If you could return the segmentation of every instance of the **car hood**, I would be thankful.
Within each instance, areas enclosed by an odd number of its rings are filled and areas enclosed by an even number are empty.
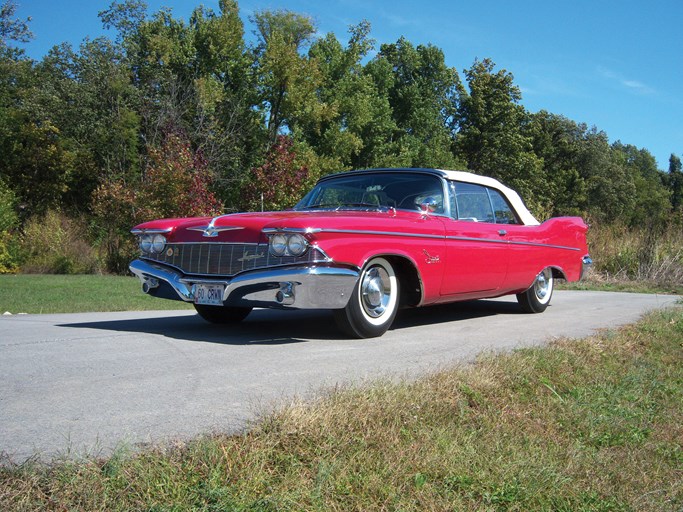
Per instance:
[[[140,224],[134,228],[132,232],[165,232],[168,242],[213,242],[236,243],[258,243],[267,241],[263,231],[270,229],[294,229],[314,232],[320,230],[361,230],[401,231],[405,229],[406,223],[416,228],[415,224],[421,224],[425,228],[425,216],[418,212],[395,210],[385,211],[360,211],[354,210],[332,211],[293,211],[229,214],[216,217],[205,217],[162,219]],[[426,230],[431,232],[434,227]]]

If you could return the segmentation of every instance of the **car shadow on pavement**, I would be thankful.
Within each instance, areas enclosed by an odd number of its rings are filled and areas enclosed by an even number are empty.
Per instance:
[[[99,321],[63,324],[58,326],[71,328],[96,329],[108,331],[154,334],[181,340],[215,343],[229,345],[282,345],[315,341],[342,340],[346,337],[337,329],[331,312],[327,310],[279,310],[255,309],[241,324],[221,325],[207,323],[197,315],[155,316],[144,318]],[[504,314],[520,314],[521,312],[516,302],[506,302],[498,300],[480,300],[400,310],[390,331]]]
[[[510,315],[523,314],[516,301],[490,300],[474,300],[429,306],[420,308],[411,308],[400,310],[391,329],[398,329],[416,327],[423,325],[432,325],[476,318],[500,315]]]
[[[210,324],[197,315],[182,314],[175,316],[153,316],[142,318],[59,324],[63,327],[89,329],[99,329],[107,331],[154,334],[176,339],[191,341],[215,343],[229,345],[282,345],[306,342],[315,339],[323,340],[340,338],[330,312],[321,310],[295,311],[285,311],[256,309],[243,322],[236,324]]]

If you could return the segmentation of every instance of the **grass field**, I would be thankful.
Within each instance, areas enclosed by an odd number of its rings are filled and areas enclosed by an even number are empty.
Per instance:
[[[13,314],[24,313],[38,314],[45,313],[62,313],[112,311],[178,309],[192,308],[192,306],[181,302],[153,298],[142,293],[139,280],[134,277],[103,275],[37,275],[20,274],[16,275],[0,275],[0,313],[9,312]]]
[[[683,511],[683,307],[652,314],[636,325],[582,340],[560,340],[547,347],[524,349],[505,355],[485,355],[476,364],[444,371],[415,381],[396,383],[379,382],[367,387],[331,390],[314,403],[294,403],[262,421],[241,436],[211,435],[190,442],[136,453],[119,452],[107,459],[57,462],[47,466],[31,461],[17,466],[6,460],[0,469],[0,510],[41,510],[260,511],[395,510],[578,511]]]
[[[139,279],[130,276],[96,275],[70,275],[18,274],[16,275],[0,275],[0,313],[9,312],[13,314],[24,313],[34,314],[49,313],[60,313],[178,309],[192,309],[191,305],[182,302],[154,298],[141,293]],[[559,289],[583,289],[613,291],[628,291],[644,293],[671,293],[683,295],[683,286],[665,286],[644,282],[592,280],[580,283],[560,284]]]

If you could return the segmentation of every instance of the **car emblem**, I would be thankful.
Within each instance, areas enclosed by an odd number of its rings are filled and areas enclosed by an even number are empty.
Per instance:
[[[425,260],[427,264],[433,264],[438,263],[440,262],[440,258],[438,255],[434,256],[430,255],[427,251],[423,249],[423,252],[426,256]]]
[[[246,253],[243,257],[238,259],[237,261],[243,262],[255,260],[264,257],[264,253],[262,252],[260,253],[256,253],[252,254]]]

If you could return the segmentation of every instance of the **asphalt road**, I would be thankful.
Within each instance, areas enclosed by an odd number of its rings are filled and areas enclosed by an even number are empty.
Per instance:
[[[186,438],[216,430],[237,431],[247,426],[249,422],[295,395],[309,397],[327,386],[361,382],[367,379],[412,377],[457,362],[469,361],[482,350],[501,350],[542,343],[557,337],[582,337],[602,328],[610,328],[635,321],[647,310],[673,305],[678,297],[621,293],[556,291],[551,306],[541,315],[521,314],[513,297],[402,311],[391,330],[381,338],[368,340],[341,339],[329,311],[283,311],[255,310],[244,323],[234,328],[207,324],[192,312],[178,311],[0,316],[0,452],[19,462],[33,455],[46,460],[61,456],[106,455],[119,445],[134,447]]]

